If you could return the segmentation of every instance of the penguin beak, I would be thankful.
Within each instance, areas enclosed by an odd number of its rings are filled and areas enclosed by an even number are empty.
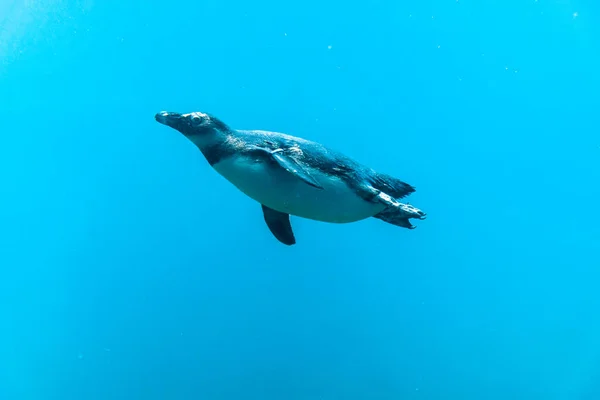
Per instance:
[[[170,127],[178,131],[186,137],[189,138],[198,134],[200,129],[198,125],[198,121],[194,122],[195,119],[201,120],[200,118],[196,118],[194,113],[186,114],[182,114],[174,112],[162,111],[155,115],[156,121],[162,124]]]
[[[160,123],[171,127],[176,129],[179,124],[181,120],[182,115],[178,113],[174,112],[160,111],[162,112],[157,113],[155,116],[156,121]]]

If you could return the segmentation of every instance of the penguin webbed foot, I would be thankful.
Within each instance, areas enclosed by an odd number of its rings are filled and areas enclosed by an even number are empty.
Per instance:
[[[415,219],[422,220],[426,219],[426,213],[408,204],[399,203],[387,206],[384,210],[373,217],[384,221],[393,225],[410,229],[414,229],[417,227],[411,224],[410,219]]]

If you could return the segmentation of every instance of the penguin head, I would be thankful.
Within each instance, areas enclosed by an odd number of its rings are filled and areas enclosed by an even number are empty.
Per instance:
[[[218,119],[208,114],[200,112],[195,112],[184,114],[173,112],[161,111],[155,115],[155,119],[160,123],[175,129],[180,132],[189,139],[193,141],[202,140],[203,137],[209,136],[214,133],[223,133],[229,131],[228,127]]]

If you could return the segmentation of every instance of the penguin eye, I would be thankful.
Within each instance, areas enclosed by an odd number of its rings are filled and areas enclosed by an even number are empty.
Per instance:
[[[204,121],[204,118],[201,116],[197,114],[192,114],[191,117],[191,121],[193,125],[197,126],[201,125]]]

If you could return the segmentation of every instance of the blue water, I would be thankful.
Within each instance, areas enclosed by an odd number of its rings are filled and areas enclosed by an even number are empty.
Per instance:
[[[0,1],[0,368],[0,400],[200,399],[321,400],[459,399],[464,400],[600,400],[600,76],[600,7],[595,1],[547,0],[332,1],[274,2],[64,0]],[[409,201],[429,214],[412,232],[372,219],[343,226],[292,218],[298,244],[287,248],[274,239],[264,224],[260,208],[211,169],[197,149],[180,134],[155,122],[154,113],[162,110],[211,112],[234,128],[275,130],[315,140],[417,186]]]

